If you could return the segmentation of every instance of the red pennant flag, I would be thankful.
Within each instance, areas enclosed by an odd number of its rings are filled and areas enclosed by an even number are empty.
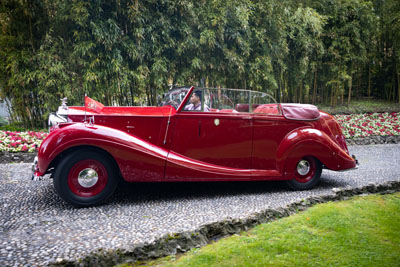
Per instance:
[[[93,111],[97,113],[100,113],[102,110],[104,106],[104,105],[99,102],[98,102],[94,100],[89,97],[85,96],[85,108],[89,111]]]

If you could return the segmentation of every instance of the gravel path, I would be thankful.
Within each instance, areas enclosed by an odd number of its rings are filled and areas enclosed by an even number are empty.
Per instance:
[[[268,208],[284,207],[290,203],[312,196],[331,193],[333,188],[342,187],[357,187],[366,185],[371,182],[378,183],[389,181],[400,181],[400,145],[350,146],[350,152],[356,154],[361,165],[359,169],[347,172],[334,172],[323,170],[321,185],[314,190],[299,192],[289,191],[282,183],[266,182],[187,183],[131,184],[120,187],[110,201],[99,207],[80,209],[75,209],[65,204],[55,193],[50,178],[36,183],[30,180],[30,164],[0,164],[0,266],[41,266],[63,259],[73,260],[99,248],[110,249],[122,248],[128,249],[139,243],[152,241],[167,233],[181,232],[195,229],[202,225],[228,218],[243,218],[255,212],[259,212]]]

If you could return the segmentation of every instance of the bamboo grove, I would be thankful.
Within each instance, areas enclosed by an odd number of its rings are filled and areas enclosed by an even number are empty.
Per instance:
[[[85,94],[108,105],[154,105],[159,97],[168,89],[168,84],[196,85],[203,84],[212,87],[245,88],[272,93],[280,102],[325,103],[333,105],[351,102],[352,98],[372,97],[400,103],[400,2],[396,0],[228,0],[97,0],[85,1],[69,0],[2,0],[0,4],[0,98],[9,101],[12,119],[22,121],[26,127],[42,127],[48,113],[55,110],[63,97],[68,97],[68,105],[82,105]]]

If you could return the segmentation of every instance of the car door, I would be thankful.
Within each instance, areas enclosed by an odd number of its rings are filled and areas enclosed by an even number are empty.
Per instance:
[[[171,148],[171,152],[181,155],[189,160],[194,160],[197,164],[201,164],[204,171],[199,170],[173,163],[168,160],[166,167],[166,179],[172,180],[209,179],[217,179],[232,178],[228,175],[224,174],[214,170],[232,170],[232,174],[237,168],[242,170],[251,168],[252,153],[252,114],[245,112],[241,112],[231,109],[219,110],[211,109],[206,112],[202,111],[182,111],[174,115],[175,125]],[[250,179],[251,175],[244,174],[233,178]],[[207,167],[212,167],[212,170],[207,171]]]

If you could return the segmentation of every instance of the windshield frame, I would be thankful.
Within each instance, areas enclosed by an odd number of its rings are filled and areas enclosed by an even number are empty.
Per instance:
[[[165,93],[162,99],[157,105],[159,107],[166,106],[170,106],[174,107],[176,111],[180,110],[180,106],[186,101],[189,94],[193,86],[190,87],[186,86],[182,86],[184,87],[180,87],[174,88]],[[184,96],[182,100],[181,99],[177,99],[171,98],[171,94],[172,95],[176,94],[177,95],[181,93],[184,93]],[[175,103],[176,105],[173,104]]]

